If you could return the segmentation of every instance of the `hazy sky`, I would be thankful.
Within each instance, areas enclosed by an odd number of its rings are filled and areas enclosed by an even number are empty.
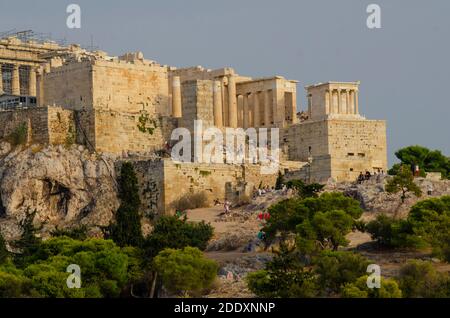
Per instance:
[[[446,0],[338,0],[279,0],[275,1],[253,0],[163,0],[124,0],[84,1],[42,0],[38,1],[0,0],[0,31],[32,29],[37,32],[52,33],[53,38],[65,38],[70,43],[90,44],[92,36],[95,44],[112,55],[118,55],[128,51],[143,51],[146,58],[178,67],[201,65],[208,68],[233,67],[239,74],[253,76],[281,75],[298,81],[298,102],[303,110],[306,102],[304,86],[317,82],[334,81],[361,81],[360,94],[360,112],[369,119],[387,119],[389,160],[392,165],[395,149],[417,143],[450,154],[450,1]],[[366,9],[369,3],[380,4],[382,11],[382,29],[371,30],[366,27]],[[69,3],[80,4],[82,12],[82,29],[68,29],[66,8]]]

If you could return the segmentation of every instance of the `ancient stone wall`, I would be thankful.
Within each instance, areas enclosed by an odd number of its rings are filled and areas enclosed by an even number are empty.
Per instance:
[[[31,108],[27,109],[6,111],[0,111],[0,124],[0,138],[6,138],[19,129],[23,125],[25,125],[27,129],[28,139],[29,142],[40,143],[48,143],[49,139],[48,125],[47,108]]]
[[[141,200],[141,210],[146,217],[152,217],[159,214],[164,214],[165,211],[164,206],[164,160],[131,160],[135,169],[136,175],[138,180],[140,193],[139,193]],[[120,163],[116,165],[116,169],[119,169]]]
[[[15,131],[22,125],[27,125],[28,143],[57,144],[70,144],[76,142],[76,133],[73,112],[60,107],[35,107],[37,108],[21,109],[10,111],[4,111],[0,112],[0,122],[4,123],[0,128],[0,138],[5,138]]]
[[[283,143],[286,145],[289,160],[302,161],[307,161],[311,157],[318,157],[329,153],[328,142],[328,127],[327,122],[323,120],[324,121],[309,121],[290,126],[286,131],[286,142]]]
[[[170,114],[169,93],[168,68],[157,64],[147,65],[134,64],[123,61],[110,61],[98,60],[94,62],[92,69],[93,71],[93,102],[94,108],[99,109],[123,112],[136,113],[142,111],[146,111],[151,114],[156,114],[168,116]]]
[[[387,171],[386,128],[386,122],[381,120],[328,120],[328,141],[331,157],[332,173],[332,177],[339,181],[348,180],[355,180],[360,172],[370,171],[372,173],[379,170]]]
[[[42,79],[42,95],[39,99],[41,104],[40,106],[56,105],[60,105],[68,109],[77,110],[90,109],[93,105],[93,86],[92,65],[90,61],[83,61],[85,62],[72,63],[66,64],[62,66],[51,69],[51,72],[44,72]]]
[[[48,125],[48,134],[49,138],[48,143],[56,145],[57,144],[64,144],[68,145],[76,143],[76,127],[74,119],[74,112],[60,107],[47,107]],[[34,133],[34,127],[33,130]]]

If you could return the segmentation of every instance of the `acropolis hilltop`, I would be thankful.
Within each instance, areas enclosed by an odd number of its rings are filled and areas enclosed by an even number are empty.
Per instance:
[[[273,186],[278,174],[262,175],[255,165],[249,162],[241,165],[193,163],[175,163],[169,158],[154,159],[168,143],[174,128],[183,127],[193,131],[194,121],[201,120],[204,127],[230,128],[280,128],[280,172],[288,176],[295,176],[309,182],[344,181],[355,180],[361,171],[387,171],[386,124],[384,120],[370,120],[359,114],[365,103],[358,98],[359,82],[338,82],[332,81],[305,86],[308,103],[305,111],[299,112],[300,106],[297,101],[297,86],[305,84],[279,76],[255,78],[238,74],[231,66],[213,70],[200,67],[178,68],[161,64],[145,58],[141,52],[126,53],[117,57],[101,51],[89,51],[77,45],[64,46],[53,42],[26,39],[13,35],[0,39],[0,138],[6,137],[21,125],[27,125],[27,144],[64,144],[70,141],[100,153],[111,153],[128,158],[137,153],[142,176],[157,189],[149,208],[162,213],[169,211],[172,202],[188,191],[208,191],[211,200],[215,197],[230,197],[252,191],[262,183]],[[151,133],[141,128],[143,119],[156,122]]]

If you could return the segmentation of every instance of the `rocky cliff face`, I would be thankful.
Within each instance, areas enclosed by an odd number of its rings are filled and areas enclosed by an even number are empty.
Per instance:
[[[439,197],[445,195],[450,195],[450,180],[436,180],[424,178],[416,178],[415,183],[422,189],[422,196],[418,198],[410,193],[404,203],[401,202],[401,194],[390,194],[385,191],[385,185],[390,176],[388,176],[378,182],[375,180],[365,181],[361,184],[351,183],[343,183],[327,184],[326,191],[337,191],[342,192],[349,196],[354,198],[360,202],[363,209],[367,212],[375,214],[378,213],[385,213],[392,216],[406,217],[411,207],[419,201],[434,197]],[[431,190],[431,195],[428,194],[428,190]]]
[[[86,149],[81,146],[75,145],[68,148],[61,146],[48,146],[41,149],[41,146],[33,146],[26,148],[11,149],[10,145],[3,142],[0,146],[0,229],[6,240],[12,240],[21,235],[20,223],[28,212],[36,211],[34,222],[43,237],[48,236],[51,231],[56,228],[73,228],[82,225],[87,226],[90,236],[101,236],[100,226],[109,225],[119,205],[115,180],[114,164],[115,158],[105,155],[97,155],[89,153]]]

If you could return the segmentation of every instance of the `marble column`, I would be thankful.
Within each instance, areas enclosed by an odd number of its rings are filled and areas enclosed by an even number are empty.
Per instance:
[[[222,88],[221,81],[214,81],[213,84],[213,103],[214,121],[214,125],[217,127],[223,127],[223,123],[222,96]]]
[[[38,69],[37,72],[37,81],[36,79],[37,85],[37,91],[36,98],[38,107],[39,106],[43,106],[44,104],[44,97],[43,90],[44,82],[43,71],[42,69]]]
[[[245,129],[249,127],[249,111],[248,98],[248,94],[244,94],[243,97],[243,128],[245,128]]]
[[[2,64],[0,64],[0,94],[3,94],[4,90],[3,92],[3,81],[2,68]]]
[[[359,110],[358,99],[358,92],[359,91],[355,90],[355,114],[359,114]]]
[[[333,113],[335,112],[334,108],[333,97],[333,90],[329,90],[329,113]]]
[[[297,100],[296,93],[293,92],[292,95],[292,102],[291,115],[292,123],[296,123],[297,121]]]
[[[269,127],[271,124],[270,119],[270,111],[271,107],[269,91],[267,90],[265,90],[263,94],[264,94],[264,125],[265,127]]]
[[[13,65],[12,78],[11,86],[12,94],[13,95],[20,95],[20,83],[19,70],[19,66],[17,65]]]
[[[181,91],[181,84],[180,77],[178,76],[174,76],[172,80],[172,116],[175,118],[181,118],[182,116],[182,112]]]
[[[337,91],[338,105],[337,104],[338,108],[338,109],[337,113],[341,114],[342,112],[342,102],[341,91],[339,88]]]
[[[36,97],[36,70],[34,67],[30,67],[29,76],[29,86],[28,95]]]
[[[308,114],[308,119],[311,119],[312,115],[312,95],[309,95],[308,98],[308,106],[307,110]]]
[[[260,109],[259,96],[259,92],[256,92],[252,94],[253,96],[253,124],[255,128],[260,127],[261,123],[260,116]]]
[[[237,128],[238,118],[237,102],[236,91],[236,84],[234,76],[229,76],[228,81],[228,92],[229,114],[229,127],[236,128]]]

